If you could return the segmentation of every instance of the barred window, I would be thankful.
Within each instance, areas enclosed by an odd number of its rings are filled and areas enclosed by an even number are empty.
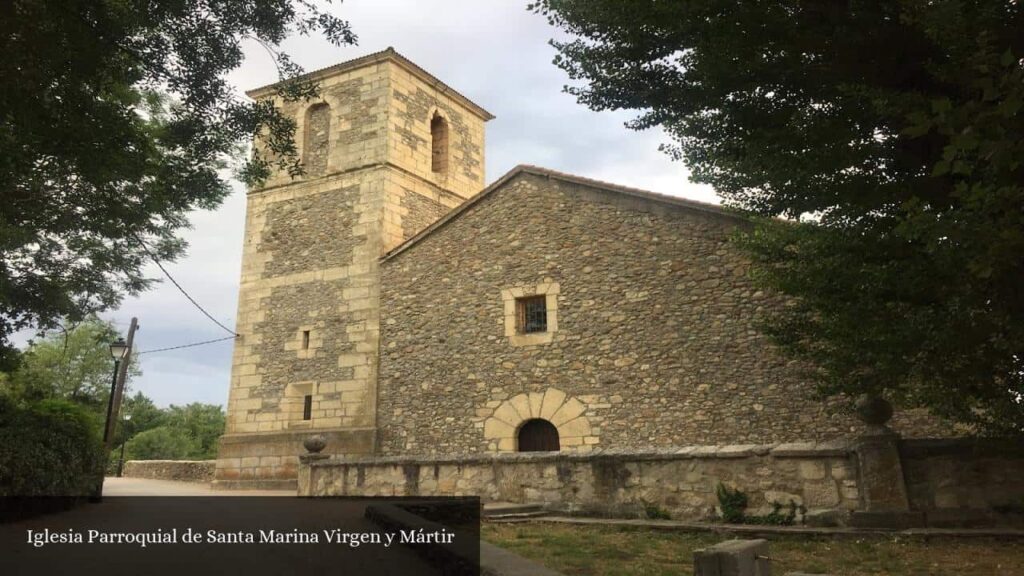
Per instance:
[[[547,331],[547,318],[546,297],[542,295],[516,299],[517,317],[517,328],[520,333],[534,333]]]

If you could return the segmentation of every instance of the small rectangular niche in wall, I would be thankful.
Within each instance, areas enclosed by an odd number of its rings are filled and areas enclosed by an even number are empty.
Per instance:
[[[304,395],[303,417],[303,421],[307,421],[311,420],[312,412],[312,395]]]
[[[323,340],[324,334],[322,330],[313,324],[297,326],[293,335],[284,342],[284,349],[295,352],[297,358],[304,359],[311,359],[315,357],[318,350],[323,347]]]

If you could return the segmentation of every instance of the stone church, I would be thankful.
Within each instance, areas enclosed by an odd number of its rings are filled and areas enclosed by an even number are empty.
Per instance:
[[[308,74],[322,86],[318,102],[277,103],[294,118],[306,174],[294,179],[283,173],[249,191],[227,427],[216,466],[218,487],[294,487],[303,440],[315,433],[326,438],[326,454],[356,458],[478,458],[484,455],[535,451],[568,454],[695,445],[754,444],[828,440],[851,435],[860,424],[817,399],[800,370],[772,348],[755,327],[765,312],[783,302],[749,282],[746,263],[727,241],[744,220],[719,207],[529,166],[519,166],[488,185],[485,176],[485,125],[494,116],[391,48]],[[893,426],[911,437],[931,430],[925,419],[902,413]],[[254,99],[275,98],[273,85],[248,92]]]

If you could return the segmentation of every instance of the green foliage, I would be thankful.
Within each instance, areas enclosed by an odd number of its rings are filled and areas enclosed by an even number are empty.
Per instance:
[[[167,426],[173,429],[183,431],[195,444],[195,448],[188,456],[197,459],[211,459],[216,457],[218,439],[223,434],[225,427],[225,416],[222,408],[217,405],[193,403],[182,407],[171,405],[166,412],[166,418]]]
[[[555,60],[575,82],[566,90],[594,110],[627,109],[640,111],[631,128],[663,127],[675,142],[664,149],[689,163],[696,181],[713,185],[727,203],[763,217],[740,243],[754,259],[757,280],[790,298],[794,305],[768,321],[768,333],[811,369],[824,394],[882,392],[905,406],[920,406],[993,435],[1024,433],[1024,260],[1024,106],[1024,3],[959,1],[854,3],[690,1],[540,0],[530,7],[576,37],[553,45],[560,51]],[[787,225],[767,217],[805,218],[806,226]]]
[[[716,493],[722,513],[723,519],[728,523],[742,523],[745,516],[745,511],[748,505],[748,498],[746,494],[738,489],[731,489],[723,484],[719,483],[716,488]]]
[[[749,502],[748,495],[737,488],[731,489],[720,482],[716,488],[716,493],[722,513],[723,520],[728,523],[737,524],[786,525],[791,525],[795,523],[798,513],[802,517],[806,512],[806,508],[792,500],[786,508],[786,514],[781,513],[784,507],[780,502],[771,502],[772,511],[764,515],[750,515],[746,513]]]
[[[21,0],[0,3],[0,74],[0,188],[4,195],[0,226],[0,365],[13,359],[7,341],[12,331],[31,326],[52,329],[63,317],[77,322],[92,312],[116,306],[125,294],[138,294],[153,282],[141,273],[148,256],[142,243],[160,260],[172,260],[184,253],[185,243],[176,233],[188,225],[187,212],[217,207],[230,191],[223,169],[232,165],[246,182],[258,182],[275,169],[301,173],[294,137],[295,124],[270,102],[246,102],[228,83],[227,74],[243,62],[242,40],[252,40],[264,46],[286,81],[277,92],[283,101],[310,99],[318,91],[312,82],[294,80],[302,70],[275,48],[294,31],[304,35],[322,33],[336,46],[356,43],[347,23],[318,8],[311,0],[242,0],[154,2],[143,0],[96,2],[81,0]],[[240,151],[257,134],[261,144],[251,156]]]
[[[26,406],[17,406],[8,398],[0,396],[0,496],[82,496],[91,494],[100,477],[103,457],[99,431],[100,426],[93,415],[80,405],[68,401],[55,399],[45,400]]]
[[[125,446],[125,460],[181,460],[190,458],[198,449],[197,443],[190,437],[186,431],[166,426],[161,426],[140,433],[129,440]]]
[[[762,515],[744,515],[743,519],[743,523],[752,524],[787,526],[795,524],[799,513],[801,520],[807,509],[801,505],[797,505],[795,501],[790,500],[789,504],[784,507],[780,502],[771,502],[772,510],[768,514]],[[786,513],[782,513],[783,507],[786,508]]]
[[[148,398],[138,392],[124,411],[132,416],[126,423],[134,428],[126,430],[128,439],[125,445],[125,460],[182,459],[214,459],[217,455],[217,442],[225,427],[225,416],[222,408],[217,405],[194,403],[184,406],[172,406],[163,410],[156,408]],[[111,460],[116,462],[120,455],[118,446],[111,454]]]
[[[34,402],[50,398],[64,399],[81,404],[97,414],[104,415],[112,379],[114,362],[109,351],[109,344],[118,338],[117,331],[111,323],[92,317],[69,329],[47,335],[42,340],[31,342],[29,346],[21,355],[19,366],[0,383],[0,387],[8,396],[29,402]],[[134,362],[129,369],[129,376],[142,374]]]
[[[645,502],[644,505],[645,514],[648,519],[657,520],[670,520],[671,516],[668,511],[653,503],[649,503]]]
[[[121,444],[125,439],[130,438],[141,432],[155,428],[164,424],[167,417],[165,411],[157,407],[150,399],[140,392],[136,392],[133,396],[125,395],[121,411],[122,421],[118,427],[116,443]]]

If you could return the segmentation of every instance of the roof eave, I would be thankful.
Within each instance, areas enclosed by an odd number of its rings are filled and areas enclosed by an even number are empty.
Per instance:
[[[485,121],[493,120],[495,116],[408,59],[400,54],[392,46],[387,49],[303,74],[294,79],[300,81],[319,80],[338,73],[363,67],[386,61],[392,62],[402,67],[407,71],[445,94],[447,94]],[[276,93],[277,88],[287,81],[281,81],[259,87],[245,92],[247,96],[253,99],[260,99]]]
[[[716,205],[642,190],[591,179],[530,165],[518,165],[497,180],[415,235],[386,253],[379,259],[383,262],[389,260],[417,244],[423,239],[453,220],[496,190],[518,175],[525,174],[555,179],[565,182],[614,192],[654,202],[671,205],[682,208],[740,220],[745,219],[735,211]]]

